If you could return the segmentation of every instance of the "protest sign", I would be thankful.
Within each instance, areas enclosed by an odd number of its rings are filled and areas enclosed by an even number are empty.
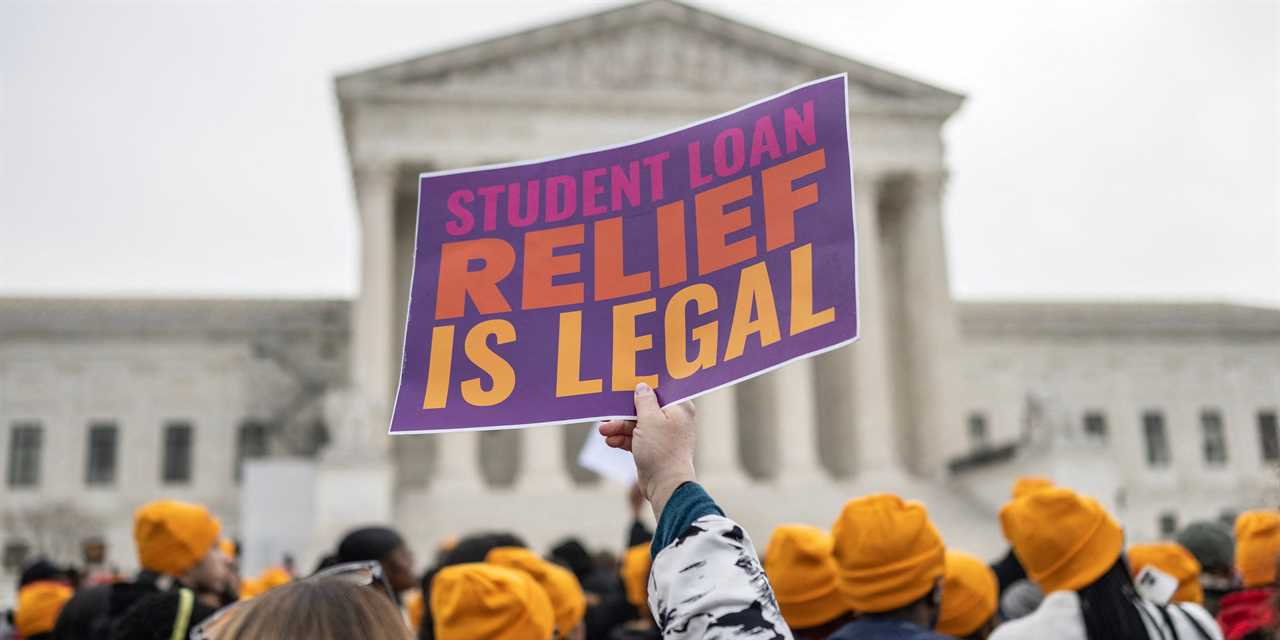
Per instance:
[[[391,433],[500,428],[634,416],[633,391],[639,381],[652,386],[665,406],[850,342],[857,337],[854,218],[845,75],[810,83],[719,116],[641,141],[550,159],[421,175],[419,182],[418,226],[401,377],[391,424]]]

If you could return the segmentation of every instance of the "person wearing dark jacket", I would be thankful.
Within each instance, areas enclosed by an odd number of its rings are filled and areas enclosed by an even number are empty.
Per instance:
[[[135,513],[134,538],[142,571],[134,581],[92,587],[80,590],[63,609],[58,619],[54,634],[59,640],[98,640],[110,637],[112,627],[136,604],[144,598],[158,592],[189,589],[198,601],[214,607],[226,589],[229,565],[218,545],[221,528],[219,521],[203,506],[171,500],[159,500],[144,505]]]
[[[1201,566],[1200,581],[1204,596],[1204,607],[1214,616],[1218,615],[1222,598],[1237,588],[1235,565],[1235,545],[1231,528],[1217,521],[1197,521],[1189,524],[1177,535],[1176,541],[1188,550]]]
[[[838,585],[850,609],[858,613],[858,618],[837,631],[831,640],[939,640],[944,638],[933,631],[938,619],[941,603],[941,587],[945,572],[945,547],[923,504],[885,493],[849,500],[833,527],[834,552],[839,578]]]

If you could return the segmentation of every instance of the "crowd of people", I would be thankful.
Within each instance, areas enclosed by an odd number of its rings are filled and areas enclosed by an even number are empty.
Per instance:
[[[392,527],[370,527],[351,531],[308,577],[296,577],[291,567],[275,567],[251,579],[239,576],[236,545],[225,537],[218,520],[203,506],[165,499],[138,508],[133,529],[141,572],[132,579],[78,586],[69,571],[41,559],[22,572],[17,604],[0,639],[305,639],[574,640],[733,638],[867,640],[987,639],[1081,640],[1124,639],[1241,640],[1280,637],[1276,598],[1277,559],[1280,554],[1280,511],[1262,510],[1241,514],[1231,528],[1220,522],[1194,522],[1170,542],[1127,546],[1123,530],[1101,504],[1039,477],[1019,480],[998,518],[1010,551],[993,563],[945,546],[924,505],[886,493],[849,499],[828,530],[806,525],[782,525],[772,532],[761,563],[751,539],[696,481],[693,465],[695,411],[690,403],[661,408],[652,390],[642,385],[636,389],[637,421],[612,421],[599,427],[609,445],[633,452],[637,471],[636,512],[648,501],[657,525],[652,531],[636,520],[621,558],[591,553],[577,540],[566,540],[541,556],[514,533],[482,532],[443,543],[430,569],[417,576],[409,547]]]

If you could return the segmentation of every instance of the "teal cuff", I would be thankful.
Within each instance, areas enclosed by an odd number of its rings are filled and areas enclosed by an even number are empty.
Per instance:
[[[651,545],[651,557],[655,558],[658,553],[679,539],[696,520],[707,515],[715,515],[724,516],[724,513],[703,488],[697,482],[687,481],[677,488],[663,509]]]

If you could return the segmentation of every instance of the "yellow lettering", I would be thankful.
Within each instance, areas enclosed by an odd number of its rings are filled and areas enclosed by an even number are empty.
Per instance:
[[[691,335],[697,346],[697,353],[692,361],[687,360],[686,345],[686,307],[691,302],[696,302],[697,313],[701,315],[714,311],[718,305],[716,290],[710,284],[698,283],[680,290],[671,298],[665,311],[666,363],[669,374],[676,379],[684,379],[701,369],[715,366],[718,334],[718,323],[714,320],[693,328]]]
[[[492,386],[485,391],[481,378],[474,378],[462,381],[461,390],[464,400],[474,406],[492,406],[500,403],[508,398],[514,389],[516,380],[514,370],[509,362],[494,352],[488,345],[488,338],[494,335],[496,344],[501,345],[516,341],[516,332],[514,326],[506,319],[492,319],[477,324],[469,331],[464,344],[465,353],[469,359],[492,379]]]
[[[739,357],[744,353],[747,337],[754,333],[759,335],[761,347],[767,346],[780,340],[780,331],[775,302],[766,263],[760,262],[742,269],[733,317],[724,360],[728,361]],[[754,309],[756,318],[752,319]]]
[[[658,375],[636,375],[636,353],[653,348],[653,338],[651,334],[636,335],[635,319],[639,315],[656,311],[656,298],[647,298],[637,301],[618,305],[613,308],[613,342],[612,383],[611,387],[613,391],[633,391],[639,382],[644,382],[654,389],[658,387]]]

